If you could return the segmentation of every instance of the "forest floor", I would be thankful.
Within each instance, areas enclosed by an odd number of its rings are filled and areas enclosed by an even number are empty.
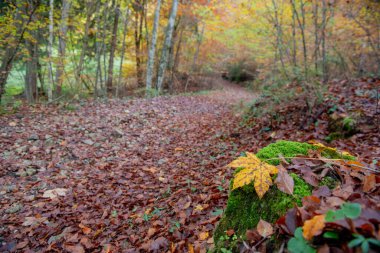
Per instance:
[[[230,178],[233,172],[224,166],[245,151],[251,151],[257,149],[252,138],[242,135],[244,126],[240,126],[243,101],[251,101],[256,95],[238,86],[221,81],[221,88],[205,94],[130,100],[91,101],[70,110],[57,107],[41,105],[22,109],[18,114],[0,117],[0,252],[40,252],[44,251],[93,252],[131,252],[156,250],[160,252],[167,250],[182,252],[192,248],[205,250],[213,244],[212,233],[226,203]]]

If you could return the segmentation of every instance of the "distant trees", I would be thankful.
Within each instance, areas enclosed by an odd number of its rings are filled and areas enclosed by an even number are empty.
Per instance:
[[[252,60],[256,59],[261,73],[275,73],[285,80],[310,80],[317,77],[326,83],[331,76],[350,75],[354,73],[380,75],[380,37],[378,33],[380,25],[380,3],[371,0],[359,1],[299,0],[243,1],[235,2],[227,0],[215,1],[196,0],[192,1],[132,0],[58,0],[41,1],[33,0],[10,0],[1,2],[0,21],[0,96],[4,96],[6,85],[24,85],[24,95],[30,103],[46,98],[51,102],[68,94],[85,93],[101,96],[123,95],[128,88],[150,92],[155,88],[158,94],[166,90],[172,91],[183,81],[188,84],[189,75],[196,75],[203,71],[209,73],[224,70],[231,63],[240,59]],[[15,82],[16,74],[20,78]]]

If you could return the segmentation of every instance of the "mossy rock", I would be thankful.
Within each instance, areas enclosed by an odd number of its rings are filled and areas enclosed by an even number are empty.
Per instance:
[[[291,175],[295,182],[293,195],[289,195],[282,192],[273,184],[261,200],[259,198],[254,189],[253,183],[230,192],[225,212],[214,233],[214,240],[216,249],[225,247],[226,240],[220,240],[227,230],[234,229],[236,236],[244,238],[247,229],[255,228],[260,219],[273,223],[289,209],[297,205],[302,205],[302,197],[311,195],[313,187],[307,183],[297,175],[292,173]],[[306,143],[286,141],[278,141],[267,146],[262,149],[256,154],[258,158],[272,165],[277,165],[281,162],[278,158],[280,154],[284,157],[294,157],[300,155],[307,155],[310,150],[315,150],[319,147]],[[322,156],[330,158],[342,158],[351,160],[355,157],[345,156],[331,150],[322,151]],[[236,173],[242,169],[238,169],[234,172]],[[234,180],[231,180],[231,186]],[[328,183],[332,185],[333,181]]]

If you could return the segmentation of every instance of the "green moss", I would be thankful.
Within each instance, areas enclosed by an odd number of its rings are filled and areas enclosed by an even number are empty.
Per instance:
[[[253,183],[236,190],[231,191],[227,203],[227,207],[222,218],[219,223],[214,233],[214,241],[217,250],[227,246],[231,246],[228,241],[219,239],[225,236],[225,231],[229,229],[234,229],[235,233],[238,237],[245,237],[245,233],[247,229],[255,228],[260,219],[273,223],[289,209],[296,205],[301,205],[303,196],[308,196],[312,194],[312,187],[308,184],[296,174],[291,174],[295,184],[293,196],[281,192],[274,184],[260,200],[254,189]],[[319,147],[306,143],[302,143],[287,141],[278,141],[267,146],[262,149],[256,154],[258,158],[273,165],[277,165],[281,162],[278,158],[280,154],[284,157],[295,157],[298,155],[307,155],[310,150],[315,150]],[[333,150],[326,150],[322,152],[322,156],[334,159],[341,158],[351,160],[355,159],[355,157],[341,154]],[[337,180],[327,178],[321,181],[329,187],[336,187]],[[235,170],[235,173],[239,172],[242,168]],[[233,184],[233,180],[231,180],[231,185]]]
[[[333,178],[329,176],[327,176],[323,178],[322,179],[319,184],[319,186],[326,186],[331,190],[335,188],[339,183],[339,181],[338,180]]]
[[[225,211],[224,216],[221,220],[214,234],[214,239],[216,243],[222,235],[223,237],[225,231],[232,228],[238,236],[242,235],[244,236],[246,230],[256,227],[257,224],[260,219],[273,223],[290,208],[296,204],[301,205],[302,197],[310,195],[313,188],[295,174],[291,174],[295,182],[294,195],[289,195],[278,190],[276,186],[272,186],[262,199],[259,198],[255,191],[252,183],[238,190],[232,191],[228,199],[227,207]]]
[[[281,140],[271,144],[267,146],[262,149],[255,155],[262,160],[270,159],[274,160],[267,160],[266,162],[273,165],[277,165],[281,162],[280,161],[279,159],[273,159],[279,157],[280,153],[283,157],[294,157],[298,155],[307,155],[309,150],[314,149],[316,149],[316,147],[312,145],[307,143],[303,143],[288,141]],[[290,162],[290,159],[286,159],[289,160]]]

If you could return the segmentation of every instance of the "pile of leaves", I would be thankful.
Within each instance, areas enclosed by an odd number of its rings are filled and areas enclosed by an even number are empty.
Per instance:
[[[304,252],[308,253],[319,252],[356,252],[357,247],[363,252],[378,252],[380,248],[380,170],[374,166],[360,161],[336,159],[328,159],[321,156],[322,149],[333,149],[320,144],[314,144],[321,147],[321,149],[310,151],[307,156],[297,156],[289,162],[285,159],[280,157],[282,163],[276,167],[261,161],[252,154],[239,158],[231,163],[231,167],[244,167],[234,176],[237,183],[233,185],[232,190],[242,186],[247,185],[253,181],[257,193],[260,197],[267,191],[272,183],[270,174],[277,174],[275,182],[278,189],[288,194],[293,194],[294,181],[289,174],[291,172],[296,173],[314,188],[311,196],[307,196],[302,199],[302,206],[296,206],[288,211],[273,224],[261,220],[256,229],[248,230],[246,234],[247,240],[240,245],[241,252],[271,252],[273,247],[281,250],[287,245],[288,252]],[[272,242],[264,243],[271,236],[275,237],[276,246]],[[331,180],[329,186],[322,184],[327,177]],[[240,178],[245,175],[244,180]]]
[[[251,133],[256,136],[260,146],[265,146],[272,141],[284,139],[301,141],[316,140],[325,140],[331,142],[331,145],[351,152],[360,157],[367,162],[371,163],[380,157],[380,79],[367,78],[355,80],[334,80],[323,86],[314,85],[302,86],[296,83],[291,83],[272,90],[263,92],[261,96],[257,98],[250,108],[246,115],[246,123],[251,125]],[[342,136],[336,139],[332,138],[331,119],[335,117],[346,119],[351,119],[355,124],[355,131],[348,136]]]

